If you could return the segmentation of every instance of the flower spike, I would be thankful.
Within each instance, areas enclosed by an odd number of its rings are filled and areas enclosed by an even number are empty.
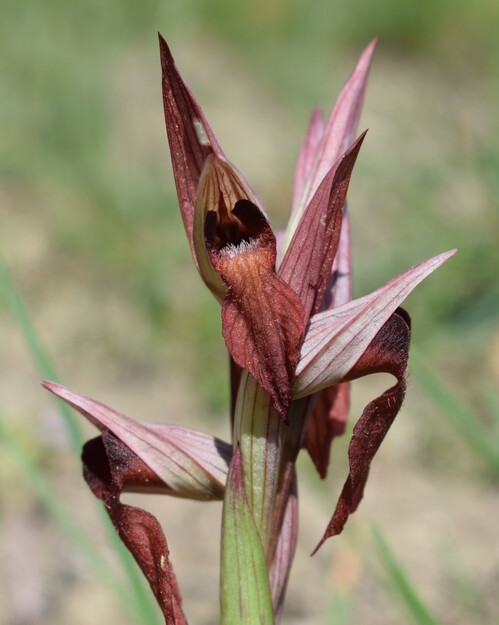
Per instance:
[[[296,464],[298,453],[305,446],[322,478],[326,475],[332,439],[343,433],[348,415],[351,380],[382,371],[395,377],[392,387],[366,405],[354,429],[348,449],[349,472],[331,518],[316,551],[328,537],[339,534],[361,501],[372,461],[404,401],[410,337],[410,317],[400,306],[416,286],[455,253],[455,249],[431,258],[405,271],[370,294],[352,301],[350,237],[346,203],[351,176],[365,133],[355,139],[376,39],[364,50],[326,122],[318,108],[314,111],[296,164],[291,217],[285,232],[276,239],[261,202],[241,173],[227,160],[201,109],[179,73],[167,44],[159,35],[165,122],[181,214],[194,262],[201,277],[221,305],[222,332],[230,358],[232,445],[189,428],[163,424],[139,423],[105,405],[62,386],[47,381],[43,385],[74,408],[100,430],[100,436],[84,444],[82,456],[84,477],[93,494],[102,501],[119,535],[145,574],[168,625],[187,625],[163,530],[155,517],[144,510],[121,503],[125,492],[160,493],[202,501],[224,500],[222,515],[221,592],[221,625],[279,625],[287,583],[297,543],[298,511]]]

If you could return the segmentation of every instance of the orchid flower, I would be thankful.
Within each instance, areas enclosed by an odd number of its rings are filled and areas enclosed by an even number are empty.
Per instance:
[[[119,534],[145,574],[169,625],[186,623],[163,532],[157,520],[145,511],[119,502],[124,491],[156,492],[206,501],[224,499],[222,538],[221,604],[223,624],[273,623],[279,621],[297,537],[297,502],[295,460],[301,448],[306,448],[322,477],[326,476],[332,439],[344,431],[349,405],[349,385],[352,380],[372,373],[387,372],[395,376],[395,384],[367,405],[354,429],[349,446],[349,473],[329,524],[319,544],[341,532],[350,514],[354,512],[362,498],[370,464],[401,406],[404,396],[410,334],[410,316],[399,306],[417,285],[456,252],[452,250],[413,266],[368,295],[352,301],[350,237],[346,201],[350,178],[366,133],[355,138],[376,40],[366,48],[327,120],[315,110],[297,161],[290,220],[285,232],[276,237],[259,196],[223,152],[200,107],[180,75],[166,42],[159,36],[165,120],[181,214],[194,262],[201,278],[221,305],[222,334],[231,359],[232,445],[185,427],[137,422],[96,401],[48,381],[45,386],[85,416],[102,432],[83,449],[84,476],[93,493],[102,500]]]

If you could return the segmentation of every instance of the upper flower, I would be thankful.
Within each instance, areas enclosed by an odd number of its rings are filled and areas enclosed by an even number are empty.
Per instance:
[[[448,252],[413,267],[365,298],[349,303],[350,289],[342,273],[349,274],[349,246],[347,229],[342,229],[345,201],[352,170],[366,133],[354,141],[375,41],[366,48],[326,123],[316,110],[299,156],[296,172],[291,216],[278,256],[275,238],[259,198],[238,170],[227,160],[200,107],[181,78],[165,41],[160,37],[165,118],[181,212],[194,260],[202,278],[222,304],[223,333],[228,350],[239,367],[248,370],[271,396],[276,410],[286,419],[292,398],[309,395],[347,377],[376,335],[412,289],[454,252]],[[342,239],[343,252],[342,269],[332,268]]]
[[[279,237],[279,248],[259,198],[238,170],[227,160],[200,107],[181,78],[165,41],[160,37],[165,119],[180,207],[191,250],[200,275],[222,305],[222,330],[227,348],[236,366],[232,382],[232,394],[237,394],[240,368],[248,371],[271,397],[273,406],[286,422],[292,414],[292,400],[314,395],[317,401],[306,426],[303,413],[303,441],[322,476],[326,474],[331,440],[343,430],[348,408],[348,381],[373,372],[389,372],[395,376],[397,384],[367,406],[357,424],[349,450],[350,471],[335,512],[324,538],[339,532],[361,499],[370,463],[403,402],[410,333],[410,317],[398,307],[417,284],[455,253],[455,249],[417,264],[366,296],[351,302],[349,230],[345,204],[351,174],[366,133],[355,138],[376,39],[365,49],[326,121],[318,110],[314,111],[297,163],[290,220],[285,232]]]

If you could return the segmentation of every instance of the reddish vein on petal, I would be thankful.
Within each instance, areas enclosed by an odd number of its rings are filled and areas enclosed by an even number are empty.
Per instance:
[[[295,171],[292,204],[292,213],[296,210],[312,166],[316,154],[324,133],[325,123],[322,111],[317,107],[313,112],[311,117],[309,126],[299,153]]]
[[[282,262],[279,268],[279,275],[299,295],[303,305],[307,322],[310,315],[319,311],[330,278],[333,261],[337,251],[340,238],[342,213],[353,168],[365,135],[364,132],[357,140],[332,167],[322,182],[305,210]]]
[[[343,210],[343,217],[340,238],[337,251],[334,259],[331,276],[323,301],[322,310],[330,310],[347,303],[352,300],[352,265],[351,244],[350,221],[346,203]]]
[[[162,71],[163,101],[166,127],[170,150],[175,181],[183,222],[194,259],[197,265],[197,261],[193,245],[193,232],[194,210],[198,184],[202,169],[207,156],[214,153],[222,157],[223,153],[199,105],[183,80],[175,64],[169,48],[164,39],[159,35],[160,52]]]
[[[295,398],[303,397],[327,387],[346,378],[350,371],[370,344],[376,334],[394,311],[420,282],[456,253],[455,249],[427,260],[412,267],[370,294],[332,310],[319,313],[312,318],[302,347],[301,358],[297,368],[297,376],[294,389]]]
[[[327,122],[324,132],[322,142],[316,154],[316,158],[312,168],[311,178],[307,186],[307,195],[305,199],[310,199],[334,162],[352,143],[356,134],[362,108],[368,77],[373,55],[378,41],[376,37],[363,51],[352,73],[339,96]]]
[[[97,401],[55,383],[43,382],[45,387],[77,410],[103,432],[109,430],[162,481],[162,491],[172,495],[201,500],[222,499],[231,453],[231,447],[218,439],[193,429],[163,424],[149,424],[136,421]],[[144,478],[141,490],[147,490],[146,485],[153,487],[153,482]],[[155,484],[154,490],[159,490]]]
[[[305,209],[327,173],[339,157],[352,143],[356,134],[362,108],[369,71],[377,40],[376,38],[367,47],[362,54],[355,68],[343,89],[327,121],[320,144],[317,149],[299,200],[294,206],[293,212],[287,228],[284,245],[285,249],[290,241]]]

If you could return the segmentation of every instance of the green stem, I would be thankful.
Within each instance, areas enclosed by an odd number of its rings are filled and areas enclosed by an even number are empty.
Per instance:
[[[272,406],[270,397],[247,372],[243,372],[236,405],[234,427],[234,446],[240,445],[244,486],[249,505],[266,554],[269,560],[269,548],[272,543],[272,531],[274,524],[275,504],[282,472],[284,445],[287,427]]]

